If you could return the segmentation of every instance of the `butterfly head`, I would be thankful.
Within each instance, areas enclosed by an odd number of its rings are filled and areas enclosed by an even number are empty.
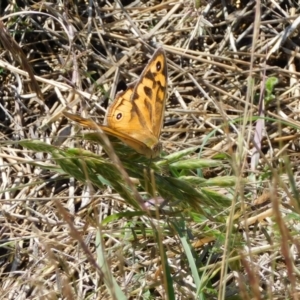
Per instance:
[[[155,144],[151,147],[151,152],[148,152],[150,153],[146,156],[149,158],[154,158],[158,157],[161,152],[163,147],[162,148],[162,144],[163,143],[159,142]]]

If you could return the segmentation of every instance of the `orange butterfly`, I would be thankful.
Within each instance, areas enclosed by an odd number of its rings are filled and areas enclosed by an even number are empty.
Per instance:
[[[129,85],[127,90],[117,93],[115,100],[108,109],[104,124],[100,126],[89,119],[65,112],[62,113],[70,119],[80,124],[85,127],[98,130],[100,129],[107,134],[118,138],[139,153],[144,155],[149,158],[158,156],[162,148],[159,138],[162,129],[167,91],[167,63],[165,53],[163,49],[159,48],[153,55],[137,81]]]

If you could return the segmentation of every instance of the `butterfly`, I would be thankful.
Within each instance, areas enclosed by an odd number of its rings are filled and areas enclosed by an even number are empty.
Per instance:
[[[130,84],[127,89],[116,94],[115,99],[108,109],[103,125],[97,124],[91,120],[66,112],[62,112],[66,117],[76,122],[85,127],[97,130],[101,130],[107,134],[116,137],[139,153],[149,158],[153,158],[158,156],[162,149],[162,145],[159,139],[163,123],[167,90],[167,62],[165,53],[163,49],[159,47],[151,58],[137,81]]]

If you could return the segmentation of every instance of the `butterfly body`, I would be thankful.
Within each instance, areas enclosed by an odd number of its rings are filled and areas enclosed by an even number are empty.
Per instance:
[[[90,120],[64,112],[65,116],[77,122],[86,127],[94,129],[101,129],[107,134],[117,137],[133,149],[149,158],[158,156],[161,150],[162,146],[159,141],[163,120],[167,90],[167,65],[164,50],[160,48],[154,54],[145,68],[140,77],[137,81],[129,85],[125,91],[117,93],[114,101],[109,108],[105,118],[104,125],[98,125]]]

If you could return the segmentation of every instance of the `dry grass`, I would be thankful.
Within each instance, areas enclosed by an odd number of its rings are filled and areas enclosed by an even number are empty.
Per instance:
[[[298,29],[299,9],[291,6],[291,2],[250,2],[150,1],[116,2],[84,1],[55,3],[24,1],[1,1],[0,41],[2,46],[0,59],[1,81],[0,104],[1,140],[0,156],[1,172],[1,294],[3,299],[279,299],[299,299],[299,169],[298,165],[299,137],[299,55],[297,50],[300,43]],[[164,47],[168,59],[169,91],[163,132],[161,138],[164,148],[161,159],[150,162],[119,142],[105,139],[100,142],[98,134],[80,135],[78,128],[61,115],[64,109],[95,118],[101,124],[107,107],[117,90],[124,88],[120,83],[135,80],[157,46]]]

